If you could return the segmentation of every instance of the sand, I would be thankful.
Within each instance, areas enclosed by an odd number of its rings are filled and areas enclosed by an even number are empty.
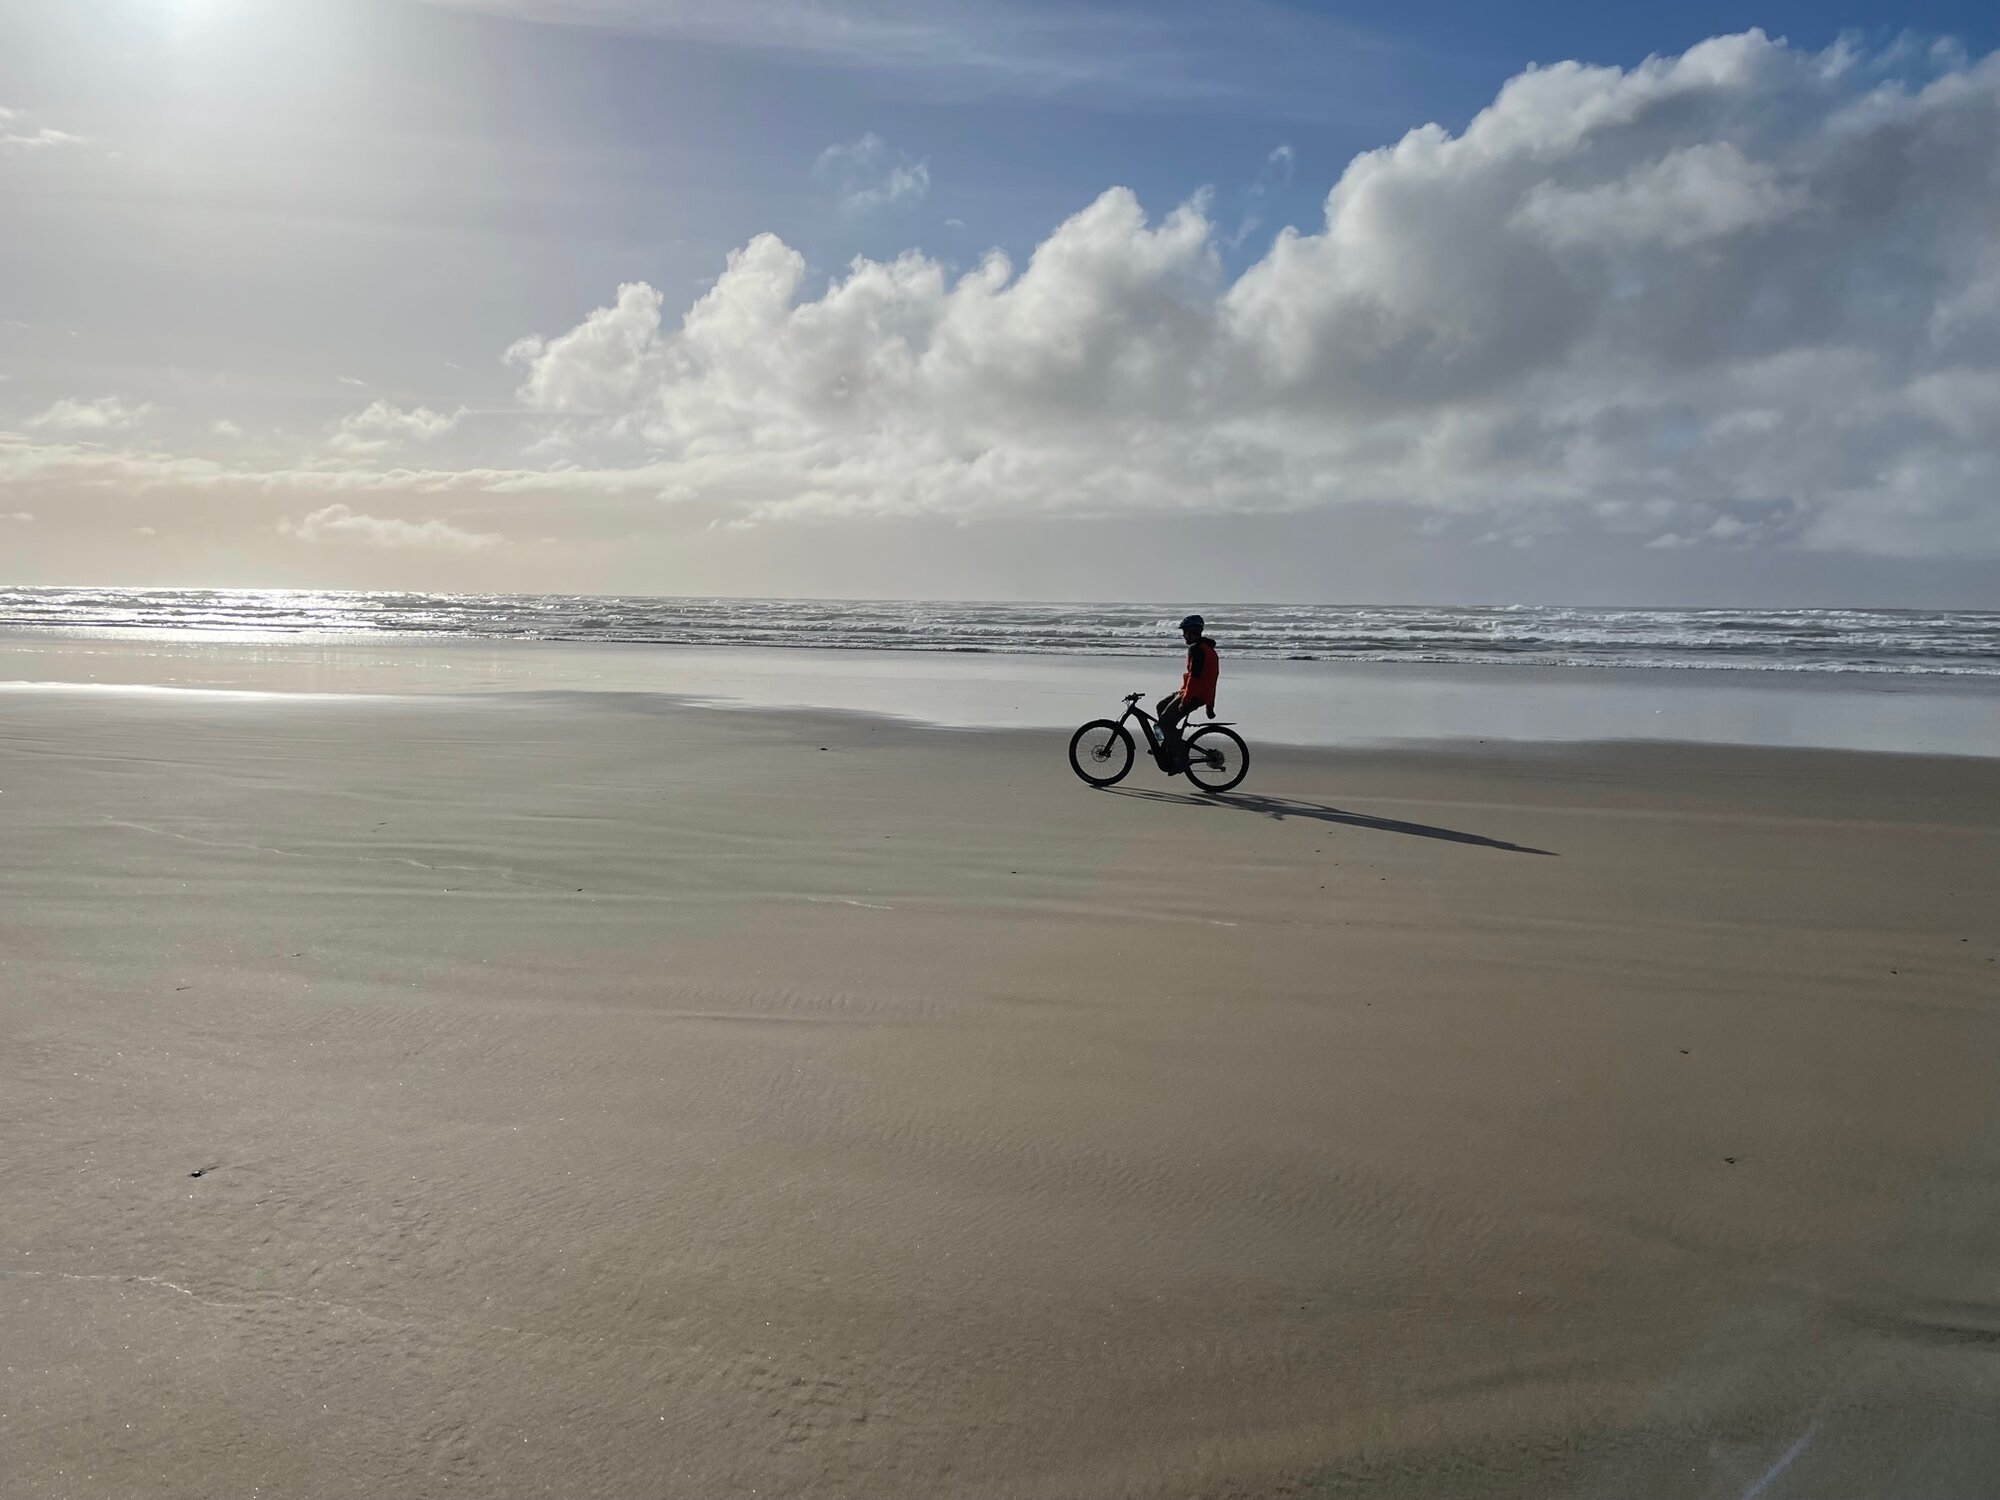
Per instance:
[[[512,694],[546,691],[663,695],[720,706],[858,711],[961,728],[1072,729],[1140,689],[1153,699],[1172,688],[1178,659],[787,647],[723,647],[594,642],[413,638],[384,633],[338,637],[183,631],[88,635],[0,627],[0,693],[29,683],[301,693]],[[1293,661],[1227,656],[1223,707],[1261,742],[1353,749],[1456,739],[1542,743],[1673,739],[1680,742],[1989,757],[2000,751],[2000,677],[1944,674],[1563,667],[1337,660]]]
[[[1240,798],[1211,803],[1143,767],[1115,794],[1074,781],[1058,734],[929,730],[861,716],[694,710],[633,694],[443,701],[11,692],[0,729],[0,1496],[812,1496],[1975,1497],[2000,1470],[2000,761],[1661,745],[1261,753]]]

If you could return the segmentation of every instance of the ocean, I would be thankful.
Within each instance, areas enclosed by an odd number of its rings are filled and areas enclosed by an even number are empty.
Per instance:
[[[1188,607],[1200,608],[1226,655],[1251,659],[1705,669],[1777,672],[2000,676],[2000,612],[1863,609],[1687,609],[1526,606],[1490,607],[1138,603],[1079,604],[680,598],[617,596],[261,590],[0,587],[0,629],[71,634],[210,636],[239,639],[391,637],[876,650],[1076,656],[1152,656],[1176,644],[1175,622]]]

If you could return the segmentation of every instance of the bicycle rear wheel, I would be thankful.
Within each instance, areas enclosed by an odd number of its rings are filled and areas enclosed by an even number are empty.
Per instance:
[[[1113,785],[1129,773],[1135,758],[1135,749],[1130,735],[1120,724],[1109,720],[1096,720],[1083,725],[1073,735],[1069,748],[1070,765],[1079,777],[1091,786],[1102,787]]]
[[[1205,792],[1222,793],[1232,789],[1242,781],[1248,769],[1248,750],[1243,740],[1232,730],[1217,725],[1196,730],[1186,741],[1186,774],[1190,782]]]

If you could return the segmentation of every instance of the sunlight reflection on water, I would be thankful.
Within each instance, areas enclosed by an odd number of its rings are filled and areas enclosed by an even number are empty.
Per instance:
[[[1179,657],[1077,657],[942,654],[806,648],[678,647],[527,642],[385,640],[379,636],[214,641],[161,631],[143,639],[73,639],[23,632],[0,634],[0,681],[221,689],[257,693],[507,694],[533,692],[657,693],[729,706],[822,708],[877,713],[954,727],[1069,727],[1091,717],[1116,716],[1123,693],[1144,690],[1150,700],[1177,685]],[[1226,658],[1220,712],[1266,743],[1357,746],[1411,740],[1584,741],[1634,739],[2000,756],[2000,684],[1987,679],[1706,672],[1669,669],[1603,669],[1233,660]]]

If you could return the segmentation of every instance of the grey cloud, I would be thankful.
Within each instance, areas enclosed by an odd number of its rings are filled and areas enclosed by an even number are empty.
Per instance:
[[[497,534],[468,532],[437,519],[416,523],[394,518],[380,518],[354,511],[344,503],[335,503],[307,514],[298,521],[280,521],[280,534],[308,543],[337,543],[379,548],[409,548],[476,551],[501,545],[505,539]]]
[[[447,416],[420,405],[404,411],[383,400],[377,400],[361,411],[348,415],[337,423],[328,444],[336,451],[354,456],[383,452],[408,440],[429,441],[453,430],[465,413],[463,408]]]
[[[149,415],[153,409],[149,403],[130,403],[114,395],[92,400],[64,397],[28,421],[29,427],[67,433],[111,432],[131,427]]]

